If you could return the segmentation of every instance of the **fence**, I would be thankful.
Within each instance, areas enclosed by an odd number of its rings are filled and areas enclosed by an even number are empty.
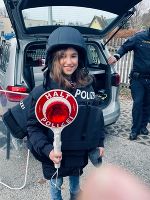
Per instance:
[[[120,75],[121,83],[125,84],[129,84],[129,74],[131,70],[133,61],[133,52],[129,52],[126,54],[116,63],[115,68],[119,74]],[[124,38],[113,38],[107,45],[110,53],[113,55],[120,46],[124,43],[126,39]]]

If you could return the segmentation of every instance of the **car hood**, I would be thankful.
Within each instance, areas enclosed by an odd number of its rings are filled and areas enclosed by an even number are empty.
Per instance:
[[[104,37],[107,33],[114,29],[118,24],[122,23],[131,16],[134,12],[133,7],[142,0],[113,0],[111,3],[110,0],[90,0],[86,1],[82,0],[81,1],[73,0],[18,0],[3,0],[4,2],[9,16],[14,30],[17,38],[19,39],[23,39],[31,37],[33,38],[37,35],[38,37],[48,35],[56,28],[63,25],[75,26],[82,34],[87,35],[96,35],[100,37]],[[70,22],[67,24],[60,22],[64,17],[60,15],[59,24],[57,20],[52,20],[52,24],[48,24],[47,21],[39,18],[40,15],[43,15],[40,10],[37,10],[38,8],[43,9],[46,7],[49,8],[60,8],[56,14],[57,16],[63,13],[65,15],[70,12],[70,8],[72,9],[75,7],[79,11],[75,13],[81,19],[79,23],[76,19],[76,23]],[[97,10],[95,11],[101,10],[106,12],[113,13],[115,17],[106,21],[107,15],[103,17],[95,15],[90,19],[92,20],[87,22],[81,23],[84,19],[84,17],[87,18],[91,11],[89,10],[85,10],[85,8],[88,9]],[[100,27],[92,25],[97,22],[97,24],[100,17],[101,17]],[[30,16],[36,13],[38,16],[38,18],[35,17],[33,20]],[[67,19],[72,18],[73,13],[71,13]],[[81,7],[85,12],[80,11]],[[53,16],[48,16],[47,19],[50,18]],[[98,21],[92,21],[96,19]],[[29,11],[31,11],[29,15]]]

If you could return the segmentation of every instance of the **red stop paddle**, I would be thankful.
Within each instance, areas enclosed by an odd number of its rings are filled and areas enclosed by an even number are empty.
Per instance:
[[[35,113],[38,120],[41,124],[49,128],[53,131],[54,135],[54,142],[53,144],[54,148],[54,152],[61,152],[61,133],[63,129],[64,128],[73,122],[73,121],[76,117],[78,112],[78,105],[76,100],[73,95],[66,91],[57,89],[55,90],[51,90],[47,92],[40,96],[36,104],[35,109]],[[55,164],[55,168],[59,168],[60,166],[60,162],[59,164]]]

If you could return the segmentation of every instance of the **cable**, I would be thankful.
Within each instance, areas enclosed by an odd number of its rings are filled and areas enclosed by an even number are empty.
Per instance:
[[[30,152],[28,149],[27,158],[26,167],[25,171],[25,175],[24,184],[22,186],[17,188],[18,187],[15,188],[14,186],[14,188],[8,185],[1,181],[0,180],[0,184],[1,184],[8,188],[12,190],[20,190],[24,188],[26,184],[27,178],[28,169],[29,161]]]
[[[61,190],[61,188],[57,186],[58,174],[58,167],[56,171],[51,178],[51,182],[53,186],[57,188],[59,190]],[[56,174],[56,180],[55,178],[56,182],[54,184],[53,179],[53,178]]]

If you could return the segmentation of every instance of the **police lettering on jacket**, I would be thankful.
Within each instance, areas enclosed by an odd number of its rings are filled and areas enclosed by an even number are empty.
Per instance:
[[[82,100],[91,100],[95,98],[95,92],[90,90],[90,91],[87,90],[77,89],[74,96],[75,96],[75,98]]]

